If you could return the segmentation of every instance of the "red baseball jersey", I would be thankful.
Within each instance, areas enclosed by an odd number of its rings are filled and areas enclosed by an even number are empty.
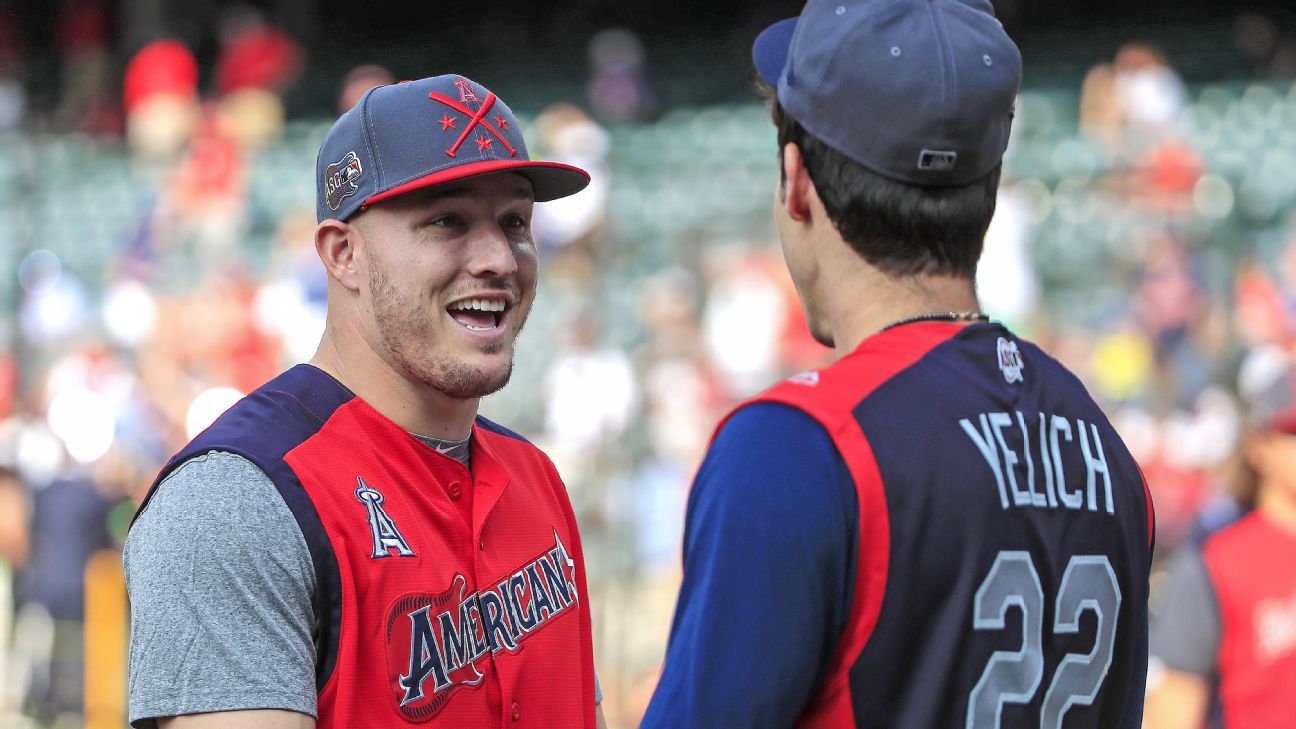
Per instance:
[[[418,726],[591,727],[595,726],[593,656],[585,571],[576,522],[563,483],[549,459],[525,439],[480,417],[472,430],[471,469],[421,442],[316,367],[298,365],[241,400],[162,469],[158,482],[192,456],[216,450],[236,453],[258,465],[272,479],[298,522],[314,563],[319,728]]]
[[[1226,726],[1256,728],[1296,726],[1296,537],[1279,529],[1257,510],[1208,538],[1201,549],[1214,591],[1220,622],[1217,668],[1220,679],[1220,695]]]

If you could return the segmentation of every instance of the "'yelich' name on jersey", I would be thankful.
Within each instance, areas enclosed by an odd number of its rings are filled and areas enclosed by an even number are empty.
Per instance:
[[[984,458],[994,475],[1002,508],[1006,510],[1011,506],[1055,508],[1096,511],[1102,506],[1108,514],[1114,514],[1111,479],[1097,425],[1078,419],[1072,420],[1060,415],[1041,413],[1035,418],[1027,418],[1021,411],[980,413],[975,419],[961,418],[959,424]],[[1064,450],[1073,453],[1078,450],[1086,467],[1085,485],[1067,483],[1062,458]],[[1019,431],[1023,449],[1020,453],[1008,445],[1004,432]],[[1019,484],[1018,475],[1024,468],[1025,484]]]

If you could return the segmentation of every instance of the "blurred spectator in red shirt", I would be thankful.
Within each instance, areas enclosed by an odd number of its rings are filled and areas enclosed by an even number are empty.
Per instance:
[[[234,5],[221,14],[219,32],[221,48],[215,69],[215,85],[219,101],[223,133],[244,148],[256,147],[278,137],[283,127],[285,116],[282,96],[298,76],[305,63],[305,52],[301,45],[287,33],[267,23],[259,11],[247,5]]]
[[[199,119],[198,90],[198,65],[192,53],[182,42],[172,39],[153,41],[136,53],[127,66],[124,81],[124,100],[128,140],[133,153],[144,159],[171,159],[184,147]]]
[[[258,89],[280,94],[294,81],[303,67],[305,56],[301,45],[285,32],[268,24],[257,9],[245,5],[235,5],[223,12],[220,22],[221,51],[215,67],[215,84],[218,95],[223,96],[244,89]]]

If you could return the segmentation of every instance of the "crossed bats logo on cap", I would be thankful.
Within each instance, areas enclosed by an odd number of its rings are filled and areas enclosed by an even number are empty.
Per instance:
[[[429,98],[469,117],[471,121],[461,132],[454,144],[446,150],[446,154],[452,158],[457,156],[457,151],[470,134],[479,124],[493,135],[507,150],[511,156],[516,157],[518,153],[500,131],[483,121],[493,106],[497,98],[493,92],[488,93],[480,108],[475,112],[463,102],[454,99],[438,92],[434,91],[429,94]],[[502,116],[498,116],[501,129],[506,123]],[[453,128],[452,122],[449,126],[443,124],[443,128]],[[460,88],[462,97],[464,87],[456,83]]]

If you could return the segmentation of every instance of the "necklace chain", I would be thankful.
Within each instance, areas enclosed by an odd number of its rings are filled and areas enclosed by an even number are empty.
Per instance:
[[[887,325],[878,331],[885,331],[896,327],[913,323],[928,321],[989,321],[989,315],[980,311],[965,311],[963,312],[935,312],[921,314],[898,320]]]

